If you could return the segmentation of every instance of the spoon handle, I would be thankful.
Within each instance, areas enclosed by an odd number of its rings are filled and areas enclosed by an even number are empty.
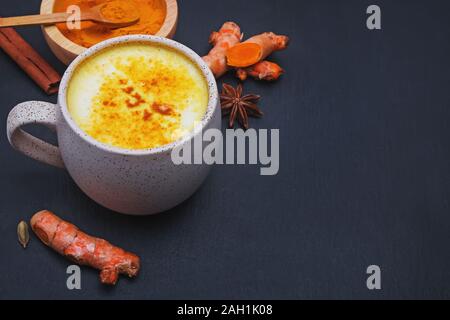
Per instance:
[[[9,27],[19,26],[36,25],[44,25],[58,23],[64,23],[69,20],[73,20],[71,13],[52,13],[54,14],[36,15],[20,16],[14,17],[0,18],[0,28]],[[86,20],[90,20],[93,18],[87,14],[82,14],[79,20],[81,21]]]

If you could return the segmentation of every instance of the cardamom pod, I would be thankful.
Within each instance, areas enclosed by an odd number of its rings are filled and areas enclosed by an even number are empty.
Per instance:
[[[18,239],[23,248],[27,248],[26,247],[29,241],[29,235],[28,226],[26,222],[24,221],[22,221],[18,224],[17,229]]]

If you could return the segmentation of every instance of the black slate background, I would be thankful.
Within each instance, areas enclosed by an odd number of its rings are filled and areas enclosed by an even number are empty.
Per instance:
[[[36,162],[13,151],[8,144],[5,132],[7,114],[15,104],[28,100],[56,100],[45,96],[4,53],[0,51],[0,222],[0,298],[91,299],[178,299],[369,298],[450,298],[450,93],[450,2],[443,0],[352,1],[310,0],[306,1],[242,0],[213,1],[199,0],[180,0],[180,21],[176,39],[202,54],[208,51],[207,39],[211,31],[230,19],[237,21],[247,35],[270,31],[289,34],[293,40],[289,50],[273,56],[287,71],[286,77],[274,84],[246,82],[246,90],[262,94],[261,107],[267,115],[263,119],[251,121],[254,128],[277,128],[281,130],[280,173],[273,177],[261,177],[256,166],[218,166],[196,195],[174,210],[157,216],[136,218],[119,215],[97,205],[84,195],[65,172]],[[16,241],[16,225],[20,219],[29,219],[34,212],[44,208],[52,210],[92,234],[103,237],[142,256],[142,272],[137,280],[121,279],[116,288],[105,288],[99,284],[97,271],[82,267],[82,291],[66,290],[66,268],[70,263],[45,247],[33,236],[27,250],[22,250]],[[60,71],[65,69],[50,52],[38,27],[24,27],[19,32]],[[39,7],[39,0],[1,2],[0,16],[36,13]],[[382,31],[368,31],[365,25],[367,6],[375,3],[382,7]],[[366,287],[366,267],[371,264],[381,265],[382,273],[382,291],[369,291]],[[33,133],[55,140],[47,130],[30,128]]]

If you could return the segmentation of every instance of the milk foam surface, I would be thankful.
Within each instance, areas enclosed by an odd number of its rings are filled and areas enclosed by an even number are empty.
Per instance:
[[[205,114],[208,102],[208,87],[201,70],[185,56],[169,48],[142,43],[129,43],[106,49],[89,58],[77,67],[70,82],[67,97],[68,109],[73,119],[80,128],[95,139],[106,144],[127,149],[143,149],[159,147],[175,141],[188,134]]]

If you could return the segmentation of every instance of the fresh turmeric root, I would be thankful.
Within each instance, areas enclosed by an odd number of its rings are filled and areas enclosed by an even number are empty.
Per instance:
[[[105,240],[93,237],[86,234],[81,231],[75,226],[61,219],[51,212],[45,210],[37,213],[31,218],[31,228],[37,236],[42,242],[56,251],[72,260],[77,264],[86,265],[101,270],[100,275],[100,279],[102,283],[112,285],[116,284],[120,273],[131,277],[135,277],[139,271],[140,265],[139,257],[134,254],[125,251],[120,248],[114,246]]]
[[[204,60],[213,73],[216,78],[218,78],[227,72],[229,68],[228,69],[226,58],[226,53],[228,49],[234,46],[240,42],[243,36],[241,32],[240,28],[236,23],[232,22],[225,22],[221,28],[218,32],[213,32],[210,37],[209,42],[211,44],[214,46],[209,53],[209,54],[203,57]]]
[[[245,68],[256,64],[262,61],[275,51],[278,51],[287,48],[289,41],[289,37],[282,35],[277,35],[271,32],[266,32],[251,38],[228,49],[226,53],[227,62],[228,66],[239,68]]]
[[[267,61],[262,61],[254,65],[246,68],[239,68],[236,72],[236,76],[242,81],[244,81],[250,76],[257,80],[275,81],[285,72],[278,64]]]

